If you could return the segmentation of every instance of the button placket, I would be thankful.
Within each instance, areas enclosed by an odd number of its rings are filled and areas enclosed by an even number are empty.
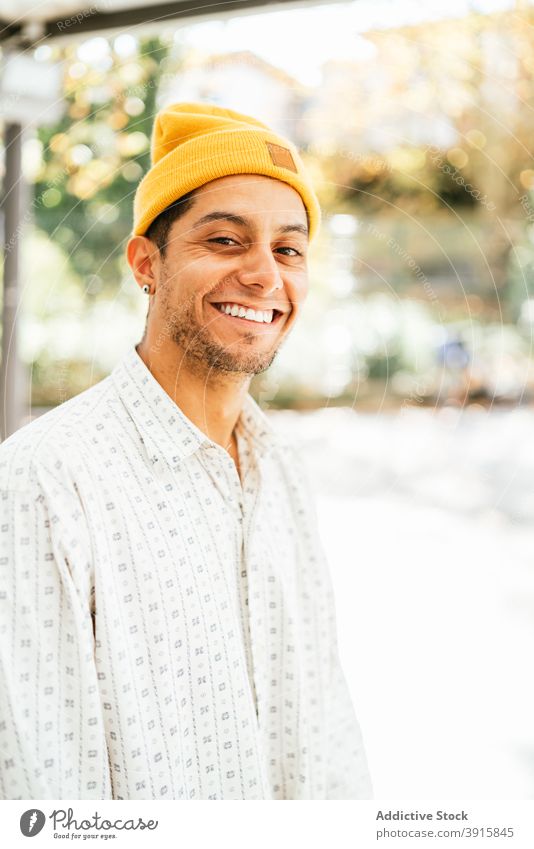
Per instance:
[[[243,490],[236,466],[232,459],[222,447],[213,443],[208,443],[203,446],[203,451],[217,457],[218,466],[220,471],[214,473],[212,465],[208,462],[206,468],[219,492],[225,501],[230,505],[241,525],[243,518]]]
[[[252,642],[250,632],[250,619],[247,601],[248,595],[248,588],[243,530],[246,516],[245,503],[245,493],[234,461],[221,446],[213,443],[207,443],[202,447],[207,454],[217,458],[217,464],[221,473],[214,472],[213,463],[207,462],[206,467],[214,483],[224,500],[231,508],[234,513],[238,523],[235,535],[234,561],[236,572],[235,577],[239,596],[236,602],[236,609],[243,639],[243,662],[249,684],[251,712],[251,717],[257,726],[258,714],[258,706],[253,668]],[[248,471],[242,466],[244,481]],[[240,440],[238,435],[238,450]]]
[[[261,613],[258,609],[253,610],[257,605],[254,601],[254,594],[257,590],[258,580],[262,578],[258,573],[258,565],[254,560],[254,552],[253,540],[255,523],[260,501],[261,472],[258,461],[248,469],[249,477],[249,483],[244,489],[244,517],[242,555],[243,569],[247,571],[245,579],[248,601],[245,611],[249,637],[249,646],[252,678],[256,703],[256,711],[259,727],[262,721],[261,712],[265,705],[262,695],[262,683],[259,674],[265,666],[265,647],[262,635],[263,622]]]

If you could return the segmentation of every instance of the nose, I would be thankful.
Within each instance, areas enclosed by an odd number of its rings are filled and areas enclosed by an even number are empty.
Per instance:
[[[282,288],[284,285],[278,264],[272,252],[270,245],[258,242],[251,245],[244,255],[238,274],[238,281],[247,286],[256,286],[260,288],[267,294]]]

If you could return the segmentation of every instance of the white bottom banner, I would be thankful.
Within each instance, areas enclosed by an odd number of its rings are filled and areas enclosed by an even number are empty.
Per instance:
[[[165,845],[225,849],[327,849],[367,849],[372,846],[418,849],[439,849],[447,847],[508,847],[512,849],[534,849],[534,801],[394,801],[388,800],[279,803],[275,802],[221,803],[205,801],[191,802],[156,802],[35,800],[31,801],[4,801],[0,803],[1,843],[4,847],[28,846],[28,839],[36,838],[35,847],[57,845],[64,842],[102,845],[102,841],[116,847]]]

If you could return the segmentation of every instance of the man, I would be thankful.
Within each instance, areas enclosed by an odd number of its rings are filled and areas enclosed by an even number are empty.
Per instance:
[[[277,433],[247,391],[252,376],[268,368],[299,315],[307,290],[306,252],[319,223],[319,205],[294,145],[252,118],[214,106],[188,103],[169,106],[157,115],[152,142],[153,165],[136,192],[134,232],[126,250],[133,275],[150,300],[144,337],[103,381],[18,431],[0,449],[1,484],[2,670],[0,745],[1,790],[3,798],[228,799],[322,799],[369,798],[371,791],[364,750],[338,657],[332,592],[303,465],[295,449]]]

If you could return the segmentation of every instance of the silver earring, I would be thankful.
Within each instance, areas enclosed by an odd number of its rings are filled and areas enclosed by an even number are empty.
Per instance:
[[[145,294],[149,294],[150,292],[150,287],[147,283],[142,286],[142,290]]]

